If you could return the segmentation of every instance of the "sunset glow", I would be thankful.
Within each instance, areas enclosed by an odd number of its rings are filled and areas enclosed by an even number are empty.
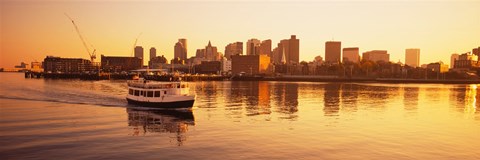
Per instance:
[[[0,67],[11,67],[22,62],[42,61],[47,55],[66,57],[80,57],[88,60],[88,56],[73,26],[64,13],[68,13],[76,22],[85,38],[97,51],[97,58],[101,54],[113,56],[131,56],[135,39],[142,32],[137,43],[145,48],[155,47],[159,55],[165,55],[169,60],[173,57],[174,45],[180,37],[188,39],[188,57],[194,56],[195,50],[206,46],[209,40],[222,52],[227,44],[238,41],[245,42],[250,38],[271,39],[273,45],[295,34],[300,41],[300,61],[311,61],[318,55],[325,57],[324,52],[325,42],[330,40],[341,41],[343,47],[359,47],[360,53],[371,50],[387,50],[391,56],[389,60],[405,62],[405,48],[421,48],[420,64],[442,61],[448,64],[451,53],[465,53],[480,45],[480,1],[473,0],[419,1],[299,1],[178,1],[124,1],[120,2],[106,1],[49,1],[45,2],[29,1],[1,1],[1,54]]]

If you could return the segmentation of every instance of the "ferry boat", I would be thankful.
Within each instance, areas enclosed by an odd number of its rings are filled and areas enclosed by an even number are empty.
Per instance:
[[[139,79],[127,81],[128,87],[128,94],[126,98],[129,104],[133,104],[147,107],[158,108],[191,108],[194,103],[195,96],[189,93],[189,87],[188,83],[180,81],[170,81],[166,82],[162,81],[155,81],[147,80],[143,78],[139,78]]]

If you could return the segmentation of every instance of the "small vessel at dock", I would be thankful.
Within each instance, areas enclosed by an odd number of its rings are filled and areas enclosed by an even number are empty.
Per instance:
[[[128,87],[128,94],[126,98],[129,104],[133,104],[147,107],[158,108],[190,108],[194,105],[195,96],[189,93],[189,84],[185,82],[179,81],[154,81],[141,78],[135,80],[131,80],[127,81]]]

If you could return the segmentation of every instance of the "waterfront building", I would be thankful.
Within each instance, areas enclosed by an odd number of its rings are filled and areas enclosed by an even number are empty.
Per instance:
[[[455,64],[455,61],[458,60],[459,56],[459,54],[455,53],[451,55],[450,66],[450,68],[454,68]]]
[[[228,59],[226,60],[231,60],[231,56],[234,55],[242,55],[243,53],[243,42],[236,42],[228,44],[225,48],[225,57]]]
[[[151,47],[150,50],[150,55],[149,59],[151,60],[156,57],[156,49],[153,47]]]
[[[136,46],[134,49],[134,57],[136,57],[142,60],[141,66],[142,65],[143,67],[143,61],[144,57],[143,59],[144,55],[144,50],[142,46]]]
[[[341,58],[341,42],[339,41],[327,41],[325,44],[325,62],[328,63],[332,64],[336,64],[340,63],[342,59]]]
[[[38,70],[43,68],[42,65],[42,63],[40,62],[31,62],[31,69],[34,70]]]
[[[158,69],[164,64],[169,64],[166,62],[168,62],[166,58],[165,59],[164,55],[160,56],[159,56],[151,58],[149,62],[149,68],[154,69]]]
[[[263,74],[267,73],[270,65],[270,57],[266,55],[234,55],[236,56],[232,56],[232,74],[238,74],[243,73],[251,75],[259,74]]]
[[[480,47],[472,49],[472,54],[479,56],[480,56]]]
[[[47,56],[44,60],[44,71],[47,72],[55,73],[59,72],[66,73],[80,73],[90,71],[94,71],[95,69],[90,60],[83,59],[79,58],[64,58],[51,56]]]
[[[438,73],[443,73],[448,72],[449,69],[448,65],[447,65],[440,61],[441,62],[431,63],[427,65],[427,69],[431,69],[430,70],[435,72]]]
[[[222,60],[222,72],[227,74],[231,73],[232,67],[232,61],[225,58]]]
[[[197,65],[195,65],[195,73],[206,74],[218,74],[220,73],[222,69],[222,65],[220,61],[202,61],[201,64]]]
[[[252,39],[247,40],[246,51],[246,55],[256,55],[259,53],[256,53],[256,47],[260,46],[261,41],[257,39],[252,38]]]
[[[186,60],[187,58],[187,52],[186,39],[179,39],[179,41],[175,44],[174,49],[174,58],[179,58],[181,60]]]
[[[454,65],[454,69],[470,69],[479,68],[480,66],[480,65],[478,62],[478,56],[473,54],[469,52],[459,55],[457,60],[455,60]]]
[[[406,49],[405,54],[405,64],[411,67],[419,67],[420,61],[420,49],[413,48],[411,49]]]
[[[362,55],[363,60],[366,60],[376,62],[382,61],[385,62],[389,62],[389,55],[387,51],[385,50],[371,50],[373,51],[368,51],[363,53],[363,57]]]
[[[360,60],[359,52],[359,48],[358,47],[354,47],[352,48],[343,48],[343,62],[349,61],[348,62],[358,63]]]
[[[101,55],[101,67],[103,71],[110,72],[116,72],[133,70],[137,69],[141,69],[143,65],[143,60],[137,57],[129,57],[111,56],[107,56]]]

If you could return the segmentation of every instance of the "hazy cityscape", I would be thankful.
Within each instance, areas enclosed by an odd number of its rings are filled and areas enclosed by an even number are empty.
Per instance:
[[[95,61],[95,49],[90,54],[91,60],[70,57],[66,58],[47,55],[43,62],[31,62],[31,66],[23,62],[14,69],[7,69],[2,71],[24,71],[54,73],[112,73],[116,74],[120,73],[127,74],[132,71],[142,69],[165,69],[171,72],[177,72],[183,74],[198,74],[221,75],[227,78],[234,76],[253,76],[270,77],[295,75],[321,79],[325,76],[332,78],[382,78],[405,79],[435,79],[439,80],[458,79],[479,80],[480,63],[478,59],[480,47],[474,48],[470,51],[459,54],[455,53],[451,55],[450,66],[442,61],[425,64],[420,64],[421,48],[411,48],[405,49],[405,63],[391,61],[387,50],[376,50],[366,51],[360,54],[359,47],[348,47],[342,48],[341,41],[325,41],[325,56],[317,56],[311,61],[299,61],[299,55],[300,41],[294,34],[288,39],[282,40],[272,47],[271,39],[261,40],[253,38],[246,41],[244,48],[243,42],[233,42],[224,47],[224,54],[209,41],[205,48],[197,49],[194,55],[188,58],[187,39],[178,39],[174,46],[174,58],[169,60],[163,55],[157,56],[157,48],[145,49],[141,46],[135,46],[132,56],[117,56],[101,55],[99,63]],[[147,53],[149,54],[148,64],[143,63]],[[92,51],[86,45],[86,51]]]
[[[121,1],[22,1],[0,0],[0,152],[0,159],[206,159],[212,160],[269,159],[445,159],[480,160],[480,58],[480,25],[480,1],[454,0],[331,1],[327,0],[303,1],[238,0],[226,1],[194,0],[170,1],[157,0]]]

